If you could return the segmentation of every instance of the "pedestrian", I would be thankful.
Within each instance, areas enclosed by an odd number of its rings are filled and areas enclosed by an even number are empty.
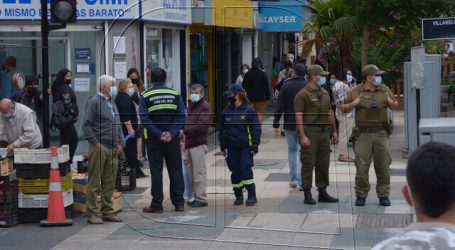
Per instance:
[[[60,145],[69,145],[70,157],[70,163],[72,163],[75,152],[78,145],[79,139],[77,132],[74,125],[77,122],[79,114],[79,109],[77,103],[76,95],[71,87],[72,73],[69,69],[61,69],[58,73],[51,87],[53,103],[55,103],[58,101],[62,101],[66,111],[68,111],[71,115],[73,120],[74,121],[67,126],[59,129],[60,133]]]
[[[229,89],[225,93],[228,97],[229,105],[223,110],[222,121],[219,133],[220,148],[226,158],[227,165],[231,173],[231,181],[236,199],[235,198],[234,205],[239,205],[243,204],[243,189],[245,188],[248,192],[248,197],[245,203],[248,207],[257,203],[256,190],[254,181],[252,168],[254,165],[253,157],[258,153],[258,148],[260,143],[261,131],[261,127],[257,113],[250,104],[243,88],[239,85],[231,85]]]
[[[170,197],[176,212],[184,211],[184,197],[183,199],[184,185],[182,171],[182,165],[179,134],[185,122],[185,109],[181,97],[177,91],[165,85],[166,79],[166,72],[160,68],[154,68],[151,73],[151,82],[153,86],[142,93],[140,100],[140,112],[141,122],[146,129],[145,135],[147,146],[147,152],[152,179],[152,188],[151,186],[152,198],[151,205],[142,210],[146,213],[163,213],[163,181],[162,177],[163,165],[163,158],[165,159],[170,181]]]
[[[336,203],[339,200],[329,195],[326,190],[329,184],[330,147],[330,143],[336,143],[338,137],[335,122],[334,115],[330,105],[330,100],[328,92],[321,86],[325,83],[324,79],[328,74],[320,65],[313,65],[308,67],[307,71],[308,77],[308,84],[300,91],[297,94],[294,101],[295,111],[295,119],[301,147],[302,178],[304,193],[304,203],[312,205],[317,203],[312,197],[311,191],[313,178],[313,171],[314,169],[316,186],[319,192],[318,198],[318,202]]]
[[[241,72],[238,76],[235,83],[236,84],[242,85],[245,74],[250,70],[250,66],[247,64],[243,64],[241,67]]]
[[[284,69],[280,71],[278,79],[277,91],[274,93],[274,97],[277,98],[280,90],[283,85],[285,81],[292,77],[293,77],[294,73],[293,68],[293,64],[290,60],[286,60],[284,63],[285,68]]]
[[[27,75],[25,78],[25,83],[24,88],[14,95],[11,99],[17,103],[20,103],[26,106],[35,111],[37,118],[37,123],[39,127],[42,135],[43,107],[43,95],[39,88],[39,82],[37,78],[31,75]]]
[[[184,191],[183,196],[186,203],[187,201],[187,205],[191,205],[194,200],[193,193],[191,185],[189,169],[188,165],[186,164],[187,160],[187,153],[185,147],[185,137],[183,133],[183,129],[180,132],[180,147],[181,151],[182,167],[182,171],[184,183]]]
[[[389,152],[389,137],[390,129],[388,121],[387,108],[397,109],[399,101],[395,100],[390,90],[382,81],[381,75],[386,72],[380,70],[376,65],[369,64],[362,69],[363,83],[358,85],[349,92],[343,107],[344,113],[349,112],[355,108],[355,121],[354,140],[355,164],[357,170],[355,180],[356,206],[364,206],[370,189],[369,176],[369,169],[373,158],[377,181],[376,190],[379,200],[381,206],[391,206],[389,198],[390,190],[390,170],[391,158]]]
[[[15,102],[7,98],[5,98],[0,101],[0,110],[1,114],[0,123],[0,138],[6,137],[6,140],[8,144],[6,148],[8,153],[13,153],[15,148],[20,148],[35,149],[42,146],[42,136],[37,123],[36,112],[24,105]]]
[[[210,105],[204,100],[204,89],[202,85],[198,84],[192,84],[190,91],[190,97],[185,124],[183,131],[185,138],[186,164],[188,167],[191,186],[193,193],[194,200],[191,204],[192,207],[203,207],[208,205],[206,189],[207,180],[205,156],[208,151],[208,134],[210,122],[212,115],[210,109]]]
[[[17,91],[13,83],[13,78],[16,73],[16,57],[12,56],[8,56],[3,62],[1,76],[1,99],[6,98],[10,98],[14,95],[15,95]]]
[[[101,224],[105,221],[118,222],[123,221],[113,211],[112,195],[114,191],[116,182],[116,176],[118,165],[118,156],[122,155],[124,143],[120,118],[117,108],[112,98],[117,95],[117,88],[113,77],[107,75],[103,75],[98,78],[97,85],[99,92],[88,101],[85,110],[85,119],[83,122],[83,131],[89,143],[89,162],[87,192],[87,212],[89,216],[88,223],[95,224]],[[97,207],[97,196],[101,195],[101,207]],[[102,216],[97,215],[100,212]]]
[[[146,152],[145,147],[143,136],[144,127],[140,124],[139,111],[139,97],[142,92],[146,90],[145,89],[143,81],[139,72],[136,68],[130,68],[127,73],[127,77],[132,81],[135,91],[135,92],[131,97],[135,104],[138,116],[138,127],[136,135],[137,141],[137,150],[138,154],[137,158],[139,159],[139,167],[143,167],[142,159],[146,160],[145,159]]]
[[[304,64],[297,64],[293,66],[294,77],[289,79],[282,87],[278,96],[278,100],[275,109],[273,125],[275,134],[275,136],[279,136],[281,132],[280,127],[280,121],[282,114],[284,117],[284,121],[283,126],[284,128],[288,146],[288,161],[290,170],[289,175],[289,185],[291,188],[302,187],[301,170],[301,163],[299,158],[300,150],[300,146],[295,124],[295,117],[294,100],[297,93],[306,86],[307,83],[305,79],[306,71]]]
[[[455,147],[444,143],[436,142],[430,142],[419,147],[411,156],[408,161],[406,172],[407,185],[402,188],[403,195],[407,203],[414,208],[416,221],[397,235],[389,239],[383,241],[373,247],[373,250],[425,249],[445,250],[455,248],[455,190],[454,186],[455,180],[455,168],[452,166],[455,161]]]
[[[254,58],[252,64],[252,69],[245,75],[244,80],[242,86],[246,90],[247,96],[253,106],[257,112],[259,116],[259,121],[262,123],[267,107],[267,103],[270,98],[270,93],[268,79],[266,75],[262,70],[262,61],[258,58]]]
[[[344,69],[340,78],[342,81],[336,80],[333,84],[333,93],[334,101],[336,105],[336,112],[335,110],[336,117],[339,123],[339,140],[337,148],[338,157],[338,161],[345,162],[354,162],[354,160],[349,156],[348,151],[348,141],[351,136],[353,127],[355,123],[354,114],[354,109],[347,113],[343,113],[342,106],[343,105],[348,93],[351,91],[354,86],[352,83],[352,71],[348,69]],[[331,80],[330,80],[332,85],[332,78]]]
[[[126,138],[126,145],[124,148],[125,155],[128,161],[128,165],[131,169],[135,169],[136,174],[136,178],[142,178],[146,176],[141,169],[137,157],[137,140],[136,136],[138,128],[138,118],[136,108],[134,103],[131,97],[136,92],[130,79],[126,78],[119,81],[119,89],[118,94],[115,98],[115,102],[120,116],[120,120],[122,124],[122,130],[124,138]]]

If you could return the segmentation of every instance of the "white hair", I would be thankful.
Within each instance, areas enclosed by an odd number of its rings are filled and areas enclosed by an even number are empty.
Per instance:
[[[102,75],[98,78],[97,85],[97,89],[101,91],[101,88],[106,85],[112,86],[112,82],[116,83],[115,82],[115,78],[111,76],[107,75]]]

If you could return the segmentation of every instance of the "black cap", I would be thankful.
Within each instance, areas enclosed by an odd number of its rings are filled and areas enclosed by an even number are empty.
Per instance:
[[[294,71],[297,76],[305,76],[307,72],[306,69],[305,65],[301,63],[298,63],[294,65],[293,68]]]

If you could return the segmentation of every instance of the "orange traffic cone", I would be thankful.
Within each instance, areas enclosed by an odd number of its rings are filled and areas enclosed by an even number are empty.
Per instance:
[[[41,220],[41,226],[71,226],[73,222],[71,219],[66,219],[63,198],[61,183],[57,153],[57,148],[52,146],[51,153],[52,159],[51,163],[50,176],[49,192],[48,205],[48,213],[47,220]]]

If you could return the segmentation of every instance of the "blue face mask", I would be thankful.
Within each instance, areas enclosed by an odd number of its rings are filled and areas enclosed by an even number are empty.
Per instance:
[[[330,84],[332,84],[332,85],[336,83],[336,79],[330,79]]]
[[[325,84],[326,82],[326,77],[322,77],[321,75],[319,82],[320,87],[321,86]]]
[[[134,87],[129,87],[128,89],[128,93],[130,96],[134,94],[135,92],[135,91]]]
[[[353,80],[353,76],[351,75],[346,75],[346,79],[348,83],[351,83]]]
[[[198,94],[190,94],[190,100],[194,103],[198,102],[200,99],[200,95]]]
[[[2,114],[3,118],[7,119],[5,120],[10,120],[14,118],[14,115],[11,113],[4,113],[6,114]]]
[[[117,87],[115,86],[111,86],[110,91],[111,98],[112,97],[117,95]]]
[[[382,82],[382,78],[379,74],[379,76],[375,76],[374,86],[375,84],[375,86],[379,86]]]

